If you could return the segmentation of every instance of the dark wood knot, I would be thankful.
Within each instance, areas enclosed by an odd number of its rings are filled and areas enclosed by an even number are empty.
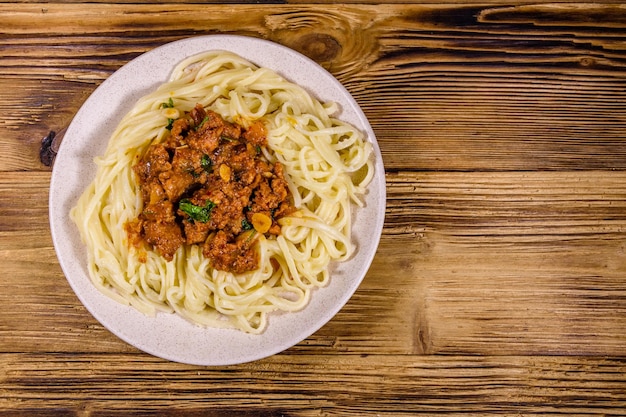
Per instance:
[[[587,57],[583,57],[585,58],[580,59],[580,65],[584,67],[591,67],[595,65],[595,61],[593,58]]]
[[[327,34],[308,34],[301,37],[295,44],[295,49],[312,59],[318,62],[328,62],[335,58],[339,53],[341,49],[340,43],[333,37]]]
[[[60,144],[63,138],[66,129],[62,129],[58,132],[54,131],[50,131],[47,136],[42,139],[39,154],[41,163],[46,166],[51,167],[58,152]]]

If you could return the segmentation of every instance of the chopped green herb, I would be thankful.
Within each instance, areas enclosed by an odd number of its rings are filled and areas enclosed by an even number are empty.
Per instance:
[[[184,171],[192,175],[193,178],[197,178],[201,175],[192,168],[188,168],[184,170]]]
[[[174,100],[170,97],[167,103],[161,103],[161,108],[173,108],[174,106],[173,101]]]
[[[253,225],[245,218],[243,218],[241,224],[242,230],[246,231],[252,229],[253,227]]]
[[[256,235],[257,231],[253,229],[252,229],[249,234],[248,238],[246,239],[246,243],[251,241],[254,236]]]
[[[168,100],[168,102],[161,103],[160,108],[174,108],[173,98],[172,100],[171,96]],[[168,123],[166,127],[167,130],[171,130],[173,126],[175,119],[171,118],[168,118]]]
[[[201,165],[205,172],[211,172],[212,168],[212,161],[208,155],[206,154],[204,154],[201,159]]]
[[[209,115],[205,116],[199,125],[195,127],[195,129],[196,131],[202,128],[202,127],[209,119]]]
[[[203,223],[209,222],[211,210],[217,205],[208,199],[203,207],[192,204],[188,199],[184,199],[179,202],[179,209],[188,215],[193,221],[197,221]]]

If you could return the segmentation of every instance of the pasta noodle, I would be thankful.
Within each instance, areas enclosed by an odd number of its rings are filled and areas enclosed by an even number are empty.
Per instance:
[[[314,289],[328,284],[330,262],[347,260],[355,250],[351,237],[351,207],[364,205],[362,199],[373,174],[372,146],[356,128],[333,117],[338,109],[334,103],[321,103],[300,87],[266,68],[261,68],[230,52],[214,51],[190,57],[177,65],[168,81],[138,101],[113,132],[104,154],[95,158],[97,169],[95,178],[81,196],[70,214],[87,246],[89,275],[96,287],[119,302],[128,304],[146,314],[152,315],[159,311],[179,314],[191,322],[204,326],[236,328],[249,333],[261,333],[265,328],[271,311],[295,311],[303,308],[308,302]],[[298,212],[279,220],[281,235],[257,240],[260,268],[238,275],[214,269],[198,245],[182,245],[169,262],[153,250],[139,250],[129,243],[125,225],[137,217],[142,209],[141,196],[132,167],[150,145],[164,140],[170,134],[166,127],[173,115],[189,112],[197,103],[218,113],[226,120],[247,127],[260,118],[266,124],[268,146],[263,151],[268,161],[281,163]],[[161,104],[170,101],[175,108],[163,108]]]

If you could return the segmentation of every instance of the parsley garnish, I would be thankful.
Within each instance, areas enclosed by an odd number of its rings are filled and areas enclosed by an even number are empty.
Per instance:
[[[210,173],[212,169],[212,161],[208,155],[206,154],[204,154],[201,159],[201,167],[208,173]]]
[[[173,99],[170,97],[167,103],[161,103],[161,108],[173,108],[174,106]]]
[[[198,126],[195,127],[195,129],[196,131],[202,128],[202,127],[209,119],[209,117],[210,116],[206,115]]]
[[[211,210],[217,205],[209,200],[206,201],[204,207],[198,206],[192,203],[188,199],[184,199],[179,202],[179,209],[188,215],[193,221],[197,221],[203,223],[209,222]]]
[[[166,103],[161,103],[160,108],[173,108],[174,106],[173,99],[170,97]],[[169,118],[168,119],[168,123],[166,127],[167,130],[171,130],[173,126],[175,119]]]
[[[241,222],[241,224],[242,230],[246,231],[252,229],[253,227],[253,225],[245,218],[243,218]]]

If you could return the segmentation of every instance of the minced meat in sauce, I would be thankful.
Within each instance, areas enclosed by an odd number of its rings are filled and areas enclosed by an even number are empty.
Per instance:
[[[133,168],[139,183],[144,206],[138,218],[126,225],[129,241],[137,245],[145,241],[169,262],[182,245],[201,245],[204,257],[209,258],[214,269],[237,273],[258,269],[259,257],[254,245],[255,234],[280,235],[280,227],[276,220],[295,211],[281,163],[271,163],[263,156],[262,148],[267,146],[266,127],[259,120],[246,129],[236,124],[227,122],[218,114],[199,105],[172,123],[170,136],[162,143],[151,145]]]

